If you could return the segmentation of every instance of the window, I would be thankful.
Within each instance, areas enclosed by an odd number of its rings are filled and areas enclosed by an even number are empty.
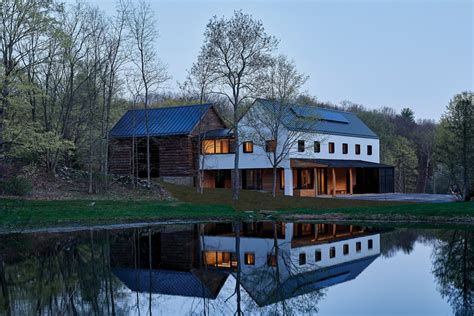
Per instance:
[[[336,255],[336,251],[335,247],[330,247],[329,256],[330,258],[334,258]]]
[[[303,140],[299,140],[298,143],[298,152],[304,152],[305,150],[305,141]]]
[[[360,155],[360,151],[361,149],[360,144],[356,144],[355,147],[355,153],[356,155]]]
[[[243,142],[243,152],[246,153],[253,153],[253,142],[249,141],[245,141],[247,142]]]
[[[267,140],[265,144],[265,148],[266,152],[275,152],[276,147],[276,143],[275,140]]]
[[[348,154],[348,145],[347,143],[343,143],[342,146],[342,150],[343,154]]]
[[[280,169],[280,189],[284,190],[285,186],[285,174],[284,169]]]
[[[370,155],[368,156],[372,155],[372,145],[367,145],[367,155]]]
[[[373,249],[373,241],[374,240],[370,239],[368,241],[368,249]]]
[[[319,141],[315,141],[314,144],[314,151],[315,153],[319,153],[320,152],[320,148],[321,146]]]
[[[357,242],[356,245],[356,252],[361,252],[362,248],[362,243],[361,242]]]
[[[314,187],[314,169],[296,169],[296,172],[294,172],[294,182],[293,184],[294,188],[299,189],[313,189]],[[295,178],[296,175],[296,180]]]
[[[230,152],[230,148],[229,139],[217,139],[215,140],[206,140],[202,141],[202,153],[205,154],[226,154]]]
[[[206,265],[215,267],[224,268],[233,268],[237,267],[237,258],[235,253],[228,252],[212,251],[207,251],[203,254]]]
[[[268,255],[267,262],[268,266],[270,266],[275,267],[277,264],[276,256],[274,255]]]
[[[244,261],[245,265],[255,265],[255,254],[253,253],[245,253],[244,256]]]
[[[299,256],[299,265],[303,265],[306,264],[306,254],[304,253],[300,253]]]
[[[329,145],[329,153],[333,154],[335,151],[335,146],[334,142],[330,142]]]
[[[322,253],[320,249],[319,249],[315,251],[315,261],[318,262],[322,260]]]
[[[344,255],[348,255],[349,253],[349,246],[348,244],[344,244],[343,247],[343,253]]]

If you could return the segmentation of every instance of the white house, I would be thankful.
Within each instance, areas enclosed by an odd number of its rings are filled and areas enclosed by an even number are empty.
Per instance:
[[[279,194],[305,196],[311,196],[362,193],[379,193],[394,192],[394,168],[380,163],[380,144],[379,137],[353,113],[295,104],[279,108],[285,111],[281,118],[282,126],[278,131],[278,141],[277,150],[284,150],[285,156],[278,165],[277,188]],[[240,143],[233,147],[233,138],[229,130],[224,129],[207,132],[202,143],[201,165],[205,171],[205,179],[204,183],[206,187],[231,187],[231,172],[234,166],[234,150],[240,150],[239,167],[241,174],[241,189],[271,190],[273,175],[269,152],[275,149],[271,135],[266,142],[257,143],[248,123],[258,121],[259,114],[274,110],[279,104],[271,100],[257,99],[240,122]],[[290,138],[292,146],[285,146]]]

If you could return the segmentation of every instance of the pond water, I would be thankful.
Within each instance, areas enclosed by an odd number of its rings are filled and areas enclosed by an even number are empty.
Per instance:
[[[6,235],[0,236],[0,314],[13,315],[131,315],[216,315],[253,314],[386,315],[474,315],[474,232],[461,229],[411,229],[340,224],[269,222],[231,222],[159,225],[142,228],[103,230],[92,230],[68,233],[43,233]]]

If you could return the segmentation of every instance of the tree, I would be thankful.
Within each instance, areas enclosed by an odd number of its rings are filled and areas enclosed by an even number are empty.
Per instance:
[[[471,184],[472,186],[471,178],[474,171],[472,167],[472,162],[474,158],[474,93],[465,91],[454,96],[447,107],[446,112],[443,116],[441,122],[438,137],[438,150],[441,163],[448,166],[454,163],[456,169],[461,169],[461,180],[463,191],[463,196],[465,200],[469,199]],[[452,176],[455,177],[454,173]]]
[[[247,100],[258,90],[261,78],[265,71],[272,63],[271,52],[276,48],[278,43],[276,39],[266,33],[261,21],[256,20],[251,16],[240,11],[235,11],[233,16],[229,19],[213,17],[207,25],[204,35],[205,39],[199,57],[209,65],[212,85],[211,93],[219,94],[225,97],[233,110],[232,124],[236,145],[232,185],[232,199],[238,199],[239,188],[240,184],[239,169],[239,123]]]
[[[280,55],[274,59],[273,65],[269,68],[262,85],[263,91],[268,99],[274,101],[268,105],[256,104],[251,107],[245,116],[243,123],[249,138],[253,140],[254,144],[265,150],[266,156],[272,166],[273,171],[272,190],[273,198],[276,194],[277,169],[295,147],[296,143],[300,140],[307,138],[304,132],[292,130],[288,130],[286,124],[295,117],[291,113],[291,103],[295,100],[308,77],[298,72],[294,63],[288,60],[286,56]],[[302,122],[292,122],[294,126],[309,120],[316,122],[318,117],[301,119]]]
[[[158,89],[161,84],[167,81],[170,78],[166,72],[166,66],[161,63],[157,57],[155,42],[157,37],[156,22],[153,11],[150,7],[149,3],[140,0],[137,6],[129,5],[129,14],[127,20],[130,36],[135,49],[132,53],[131,60],[135,66],[140,75],[140,79],[143,83],[142,98],[145,111],[145,120],[147,172],[147,185],[149,188],[151,183],[150,152],[150,140],[148,110],[150,93]]]

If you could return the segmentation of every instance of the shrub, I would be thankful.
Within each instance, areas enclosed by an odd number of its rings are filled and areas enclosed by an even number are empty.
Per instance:
[[[5,195],[24,196],[30,194],[32,190],[32,186],[31,182],[27,179],[22,177],[13,177],[0,183],[0,191]]]

